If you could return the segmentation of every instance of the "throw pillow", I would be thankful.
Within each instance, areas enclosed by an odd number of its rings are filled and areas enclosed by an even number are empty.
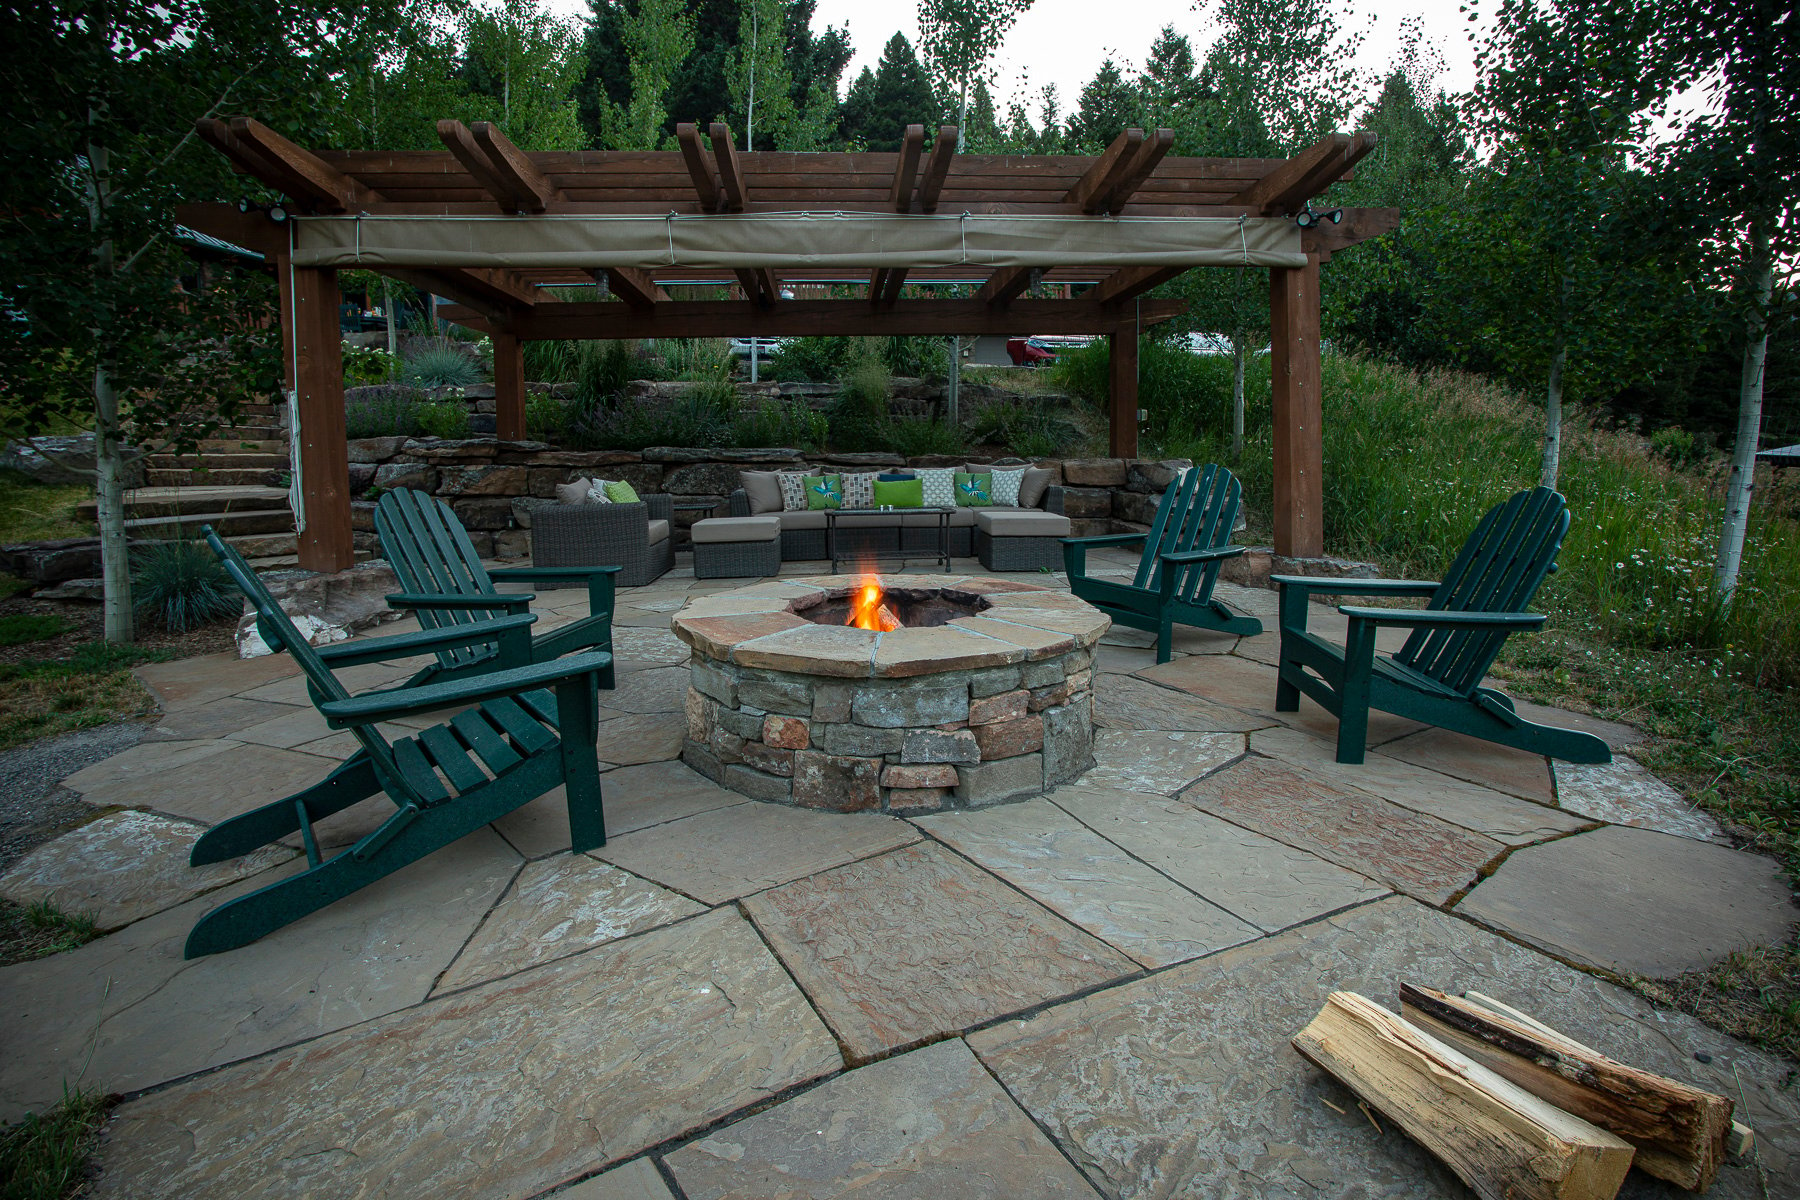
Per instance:
[[[740,471],[739,481],[748,501],[751,515],[783,511],[783,499],[776,472],[768,471],[746,471]]]
[[[1025,471],[1020,489],[1019,500],[1021,508],[1038,508],[1048,488],[1056,477],[1052,470],[1033,467]]]
[[[578,477],[568,482],[560,485],[556,488],[556,499],[559,504],[570,505],[586,503],[591,481],[585,477]]]
[[[991,494],[992,480],[989,473],[974,474],[963,472],[957,472],[954,477],[956,505],[964,507],[975,507],[990,506],[994,503]]]
[[[878,481],[894,482],[908,480],[916,477],[909,471],[904,472],[882,472],[878,477]]]
[[[843,475],[843,507],[849,509],[865,509],[874,507],[873,485],[877,478],[876,473],[852,473]]]
[[[776,476],[781,492],[783,511],[806,511],[808,507],[805,481],[806,477],[800,472],[781,472]]]
[[[1013,507],[1020,507],[1020,490],[1025,474],[1025,467],[1014,469],[997,469],[992,472],[992,492],[993,502],[996,506]]]
[[[836,509],[843,506],[843,492],[839,474],[820,476],[809,476],[805,478],[808,510]]]
[[[640,498],[633,486],[627,481],[611,481],[604,484],[605,497],[610,501],[616,503],[640,503]]]
[[[923,504],[923,482],[916,477],[900,480],[877,480],[874,485],[874,499],[877,507],[910,508],[920,508]]]
[[[921,468],[916,473],[922,484],[923,505],[929,507],[954,507],[956,500],[954,470],[950,468]]]
[[[585,502],[596,504],[607,504],[613,501],[606,489],[612,486],[610,482],[598,478],[590,480]]]

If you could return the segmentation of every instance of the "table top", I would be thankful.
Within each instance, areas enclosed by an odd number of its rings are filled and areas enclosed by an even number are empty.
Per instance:
[[[955,508],[950,506],[897,507],[890,506],[886,508],[849,508],[825,509],[828,518],[834,515],[881,515],[923,513],[941,514],[954,512]]]

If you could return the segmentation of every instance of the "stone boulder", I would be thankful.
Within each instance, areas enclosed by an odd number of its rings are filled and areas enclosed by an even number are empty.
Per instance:
[[[375,560],[332,574],[295,570],[261,573],[261,581],[312,645],[318,646],[346,640],[355,633],[404,617],[405,613],[389,608],[384,596],[402,590],[395,574],[386,562]],[[257,630],[255,613],[247,602],[235,636],[240,659],[264,656],[272,652]]]
[[[0,453],[0,467],[20,471],[37,483],[58,485],[81,484],[92,486],[95,457],[95,435],[90,433],[72,436],[36,438],[33,442],[8,442]],[[143,487],[146,478],[143,458],[130,447],[124,447],[123,483],[126,488]]]

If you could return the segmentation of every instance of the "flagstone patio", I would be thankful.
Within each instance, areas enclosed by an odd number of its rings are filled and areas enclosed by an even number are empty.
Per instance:
[[[790,1197],[1405,1197],[1467,1194],[1455,1179],[1387,1123],[1380,1129],[1287,1043],[1334,989],[1357,990],[1393,1007],[1398,980],[1496,995],[1614,1056],[1735,1098],[1761,1157],[1726,1168],[1713,1196],[1800,1195],[1800,1086],[1791,1067],[1609,982],[1706,966],[1738,947],[1784,942],[1798,913],[1773,861],[1733,850],[1715,825],[1628,757],[1635,730],[1565,713],[1620,750],[1611,766],[1576,768],[1378,716],[1366,765],[1335,764],[1328,714],[1273,712],[1275,634],[1245,639],[1178,631],[1176,660],[1157,667],[1143,635],[1114,630],[1097,649],[1095,767],[1073,784],[1025,802],[914,818],[814,812],[745,799],[677,762],[686,724],[687,650],[667,629],[682,601],[743,582],[696,583],[685,569],[619,598],[617,690],[602,695],[600,739],[609,843],[574,856],[559,795],[543,798],[436,855],[241,950],[188,963],[179,956],[189,927],[212,905],[298,868],[283,848],[197,871],[184,860],[202,827],[316,780],[353,745],[320,721],[287,659],[190,659],[141,671],[165,712],[139,743],[62,780],[96,815],[0,873],[0,894],[94,912],[110,934],[76,951],[0,970],[0,1118],[51,1105],[73,1082],[122,1095],[99,1153],[98,1197],[561,1197],[570,1200]],[[328,844],[346,845],[382,815],[374,801],[321,827]],[[540,629],[585,613],[584,593],[540,592]],[[1222,587],[1222,597],[1273,624],[1275,594]],[[405,677],[405,662],[344,672],[363,688]],[[1672,1196],[1672,1188],[1634,1173],[1623,1195]]]

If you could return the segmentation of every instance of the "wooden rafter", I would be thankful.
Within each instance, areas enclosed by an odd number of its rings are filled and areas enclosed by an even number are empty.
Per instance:
[[[445,119],[437,122],[436,129],[440,140],[463,167],[503,208],[518,211],[508,187],[476,142],[469,128],[459,120]]]
[[[1102,196],[1121,167],[1144,141],[1144,130],[1136,128],[1128,128],[1118,135],[1103,153],[1093,161],[1086,171],[1064,196],[1064,202],[1073,205],[1090,214],[1097,211],[1092,202]]]
[[[890,193],[890,204],[897,213],[911,212],[914,195],[916,177],[922,152],[924,133],[924,125],[914,124],[906,127]]]
[[[1342,220],[1336,223],[1324,222],[1302,232],[1302,244],[1305,251],[1318,253],[1322,263],[1328,261],[1335,251],[1342,250],[1392,231],[1399,224],[1400,212],[1398,208],[1347,208],[1342,210]]]
[[[1173,145],[1175,131],[1162,127],[1144,139],[1116,179],[1112,180],[1102,194],[1096,196],[1088,212],[1118,213],[1148,179]]]
[[[475,142],[499,178],[517,211],[544,212],[558,197],[558,189],[538,169],[531,159],[490,122],[478,121],[469,128]]]
[[[1164,267],[1141,266],[1121,269],[1100,282],[1084,297],[1103,306],[1118,306],[1182,274],[1187,267]]]
[[[690,123],[677,124],[677,139],[683,160],[703,211],[712,212],[720,208],[720,189],[716,172],[710,158],[702,144],[697,126]]]
[[[508,329],[521,314],[529,312],[538,302],[537,286],[521,281],[508,272],[484,269],[460,268],[408,268],[384,270],[386,274],[480,312],[502,329]]]
[[[996,306],[1005,306],[1040,280],[1045,272],[1040,268],[1013,267],[996,270],[976,294],[975,299]]]
[[[206,117],[197,123],[197,133],[248,173],[300,203],[325,212],[343,212],[381,198],[376,193],[260,123],[248,118],[233,118],[229,123]]]
[[[711,123],[709,133],[723,197],[723,206],[726,211],[743,212],[748,196],[748,183],[745,177],[728,127],[722,123]]]
[[[1378,136],[1366,131],[1353,135],[1333,134],[1278,167],[1239,194],[1234,200],[1260,215],[1282,215],[1294,212],[1313,196],[1320,194],[1374,147]]]
[[[666,303],[671,299],[647,272],[637,268],[621,267],[598,270],[594,274],[596,279],[604,279],[611,292],[626,304],[641,311],[648,311],[658,303]]]
[[[939,128],[931,156],[919,181],[917,205],[920,211],[926,213],[936,212],[952,161],[956,152],[959,130],[956,125],[944,125]]]

